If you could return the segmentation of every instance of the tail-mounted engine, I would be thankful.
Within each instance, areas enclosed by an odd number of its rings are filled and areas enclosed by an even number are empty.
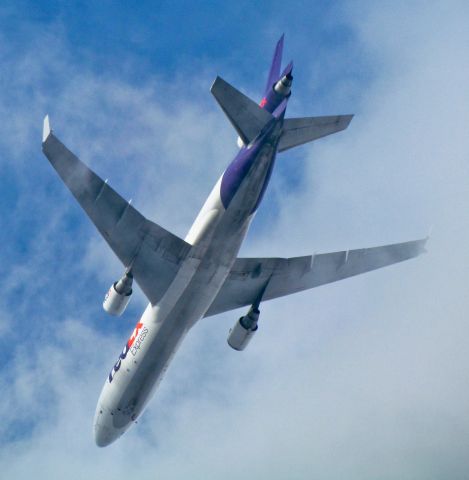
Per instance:
[[[258,320],[260,312],[256,306],[252,306],[247,315],[241,317],[230,331],[227,341],[230,346],[234,349],[239,351],[243,351],[255,333],[258,329]]]
[[[132,292],[133,274],[128,270],[123,277],[112,285],[106,295],[103,302],[103,309],[108,313],[115,316],[120,316],[124,311],[129,303]]]
[[[291,73],[291,71],[290,71],[285,75],[275,84],[273,88],[276,93],[281,96],[285,98],[289,96],[290,95],[293,77]]]

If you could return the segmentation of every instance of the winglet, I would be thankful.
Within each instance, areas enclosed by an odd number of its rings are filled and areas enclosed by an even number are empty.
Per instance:
[[[433,229],[434,225],[433,227],[433,223],[430,227],[426,237],[426,240],[428,240],[431,236]]]
[[[433,229],[433,225],[431,225],[428,232],[426,237],[423,239],[422,240],[422,253],[426,253],[427,251],[426,247],[429,240],[430,240]]]
[[[47,114],[44,119],[43,126],[43,136],[42,140],[43,144],[45,142],[52,131],[50,127],[49,117]]]

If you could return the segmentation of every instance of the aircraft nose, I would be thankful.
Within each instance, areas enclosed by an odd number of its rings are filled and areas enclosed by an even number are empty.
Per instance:
[[[107,446],[112,443],[115,439],[112,430],[105,426],[101,425],[95,425],[94,435],[95,439],[95,442],[98,447],[103,447]]]
[[[119,437],[121,432],[113,426],[112,417],[111,413],[102,407],[98,406],[95,417],[94,424],[94,435],[96,446],[103,447],[107,446],[113,442]]]

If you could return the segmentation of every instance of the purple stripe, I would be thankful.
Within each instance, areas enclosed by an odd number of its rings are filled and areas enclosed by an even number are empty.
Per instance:
[[[275,153],[274,155],[271,162],[266,176],[258,198],[256,203],[251,213],[254,213],[258,208],[262,200],[270,180],[275,162]]]
[[[263,140],[256,145],[249,149],[243,148],[227,168],[222,178],[220,190],[220,194],[223,206],[226,210],[255,161]],[[251,213],[254,213],[258,208],[262,200],[271,177],[275,161],[275,154],[274,154],[269,167],[258,197]]]
[[[220,190],[221,200],[225,209],[227,209],[231,201],[235,195],[245,177],[248,173],[256,158],[257,153],[259,149],[259,145],[255,145],[249,149],[243,147],[225,171],[222,180]]]

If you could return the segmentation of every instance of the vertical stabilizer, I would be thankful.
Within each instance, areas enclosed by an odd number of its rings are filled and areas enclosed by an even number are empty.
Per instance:
[[[280,76],[280,71],[282,59],[284,40],[284,35],[283,33],[278,41],[275,49],[270,69],[265,90],[265,94],[266,96],[273,86],[278,80]]]

